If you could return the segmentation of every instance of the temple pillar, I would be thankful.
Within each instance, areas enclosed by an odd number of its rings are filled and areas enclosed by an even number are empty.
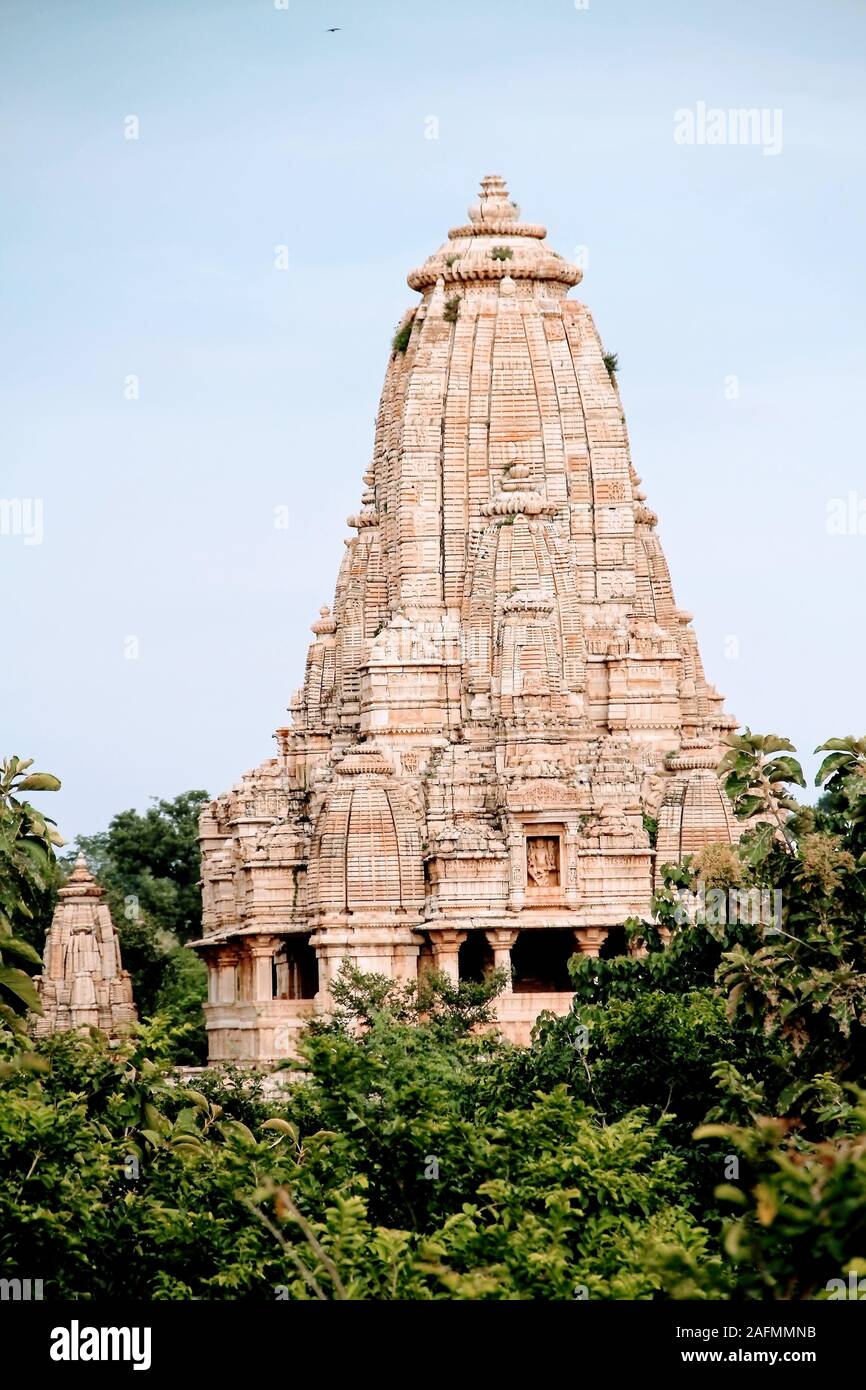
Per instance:
[[[319,991],[316,997],[318,1012],[327,1011],[332,1005],[331,986],[347,958],[361,972],[383,975],[401,983],[415,982],[418,972],[418,958],[421,940],[415,929],[385,921],[374,924],[369,922],[348,928],[344,925],[322,926],[311,936],[311,945],[315,948],[319,969]]]
[[[220,983],[219,964],[219,954],[214,948],[201,952],[207,968],[207,1004],[215,1004],[219,1002],[219,987]]]
[[[240,952],[235,948],[223,949],[218,951],[214,973],[216,977],[215,988],[215,1002],[225,1004],[232,1004],[236,1002],[238,996],[237,985],[237,967],[240,957]]]
[[[459,982],[459,950],[460,946],[467,936],[467,932],[451,929],[444,929],[429,933],[434,956],[434,964],[436,969],[440,971],[456,986]]]
[[[607,937],[608,932],[606,928],[592,927],[574,929],[575,939],[580,952],[591,957],[598,957],[602,946]]]
[[[485,935],[494,955],[494,968],[504,970],[506,974],[506,983],[503,992],[507,994],[513,993],[511,955],[511,951],[519,932],[515,929],[495,929],[486,931]]]
[[[249,951],[252,963],[251,997],[254,1002],[270,1002],[273,998],[273,957],[281,942],[280,937],[265,937],[251,940],[249,944]]]

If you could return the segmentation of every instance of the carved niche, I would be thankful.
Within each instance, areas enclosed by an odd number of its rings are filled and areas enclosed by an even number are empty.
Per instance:
[[[542,826],[527,827],[526,842],[526,891],[528,900],[558,901],[562,898],[563,871],[561,834],[559,827]]]

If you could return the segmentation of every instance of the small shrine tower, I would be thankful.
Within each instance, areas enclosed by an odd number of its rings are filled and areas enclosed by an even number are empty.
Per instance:
[[[122,968],[119,941],[103,891],[93,878],[83,855],[79,855],[68,881],[59,891],[59,898],[45,942],[43,974],[35,980],[44,1012],[35,1018],[33,1030],[37,1037],[94,1026],[114,1037],[137,1019],[129,972]]]

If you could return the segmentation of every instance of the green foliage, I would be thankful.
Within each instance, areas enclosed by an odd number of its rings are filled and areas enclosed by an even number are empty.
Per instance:
[[[617,352],[603,353],[603,362],[612,383],[616,384],[616,378],[619,367],[618,356]]]
[[[153,1012],[164,1022],[174,1038],[173,1059],[178,1065],[203,1065],[207,1060],[207,1040],[203,1008],[207,995],[207,970],[203,961],[190,950],[183,948],[176,948],[165,958]]]
[[[693,1128],[710,1114],[717,1114],[721,1098],[719,1071],[743,1060],[743,1041],[726,1017],[724,1000],[709,986],[680,993],[654,989],[647,981],[628,997],[610,993],[604,1005],[578,1004],[567,1018],[541,1017],[534,1028],[531,1048],[515,1052],[514,1071],[523,1084],[545,1085],[564,1084],[606,1123],[612,1123],[641,1109],[652,1123],[661,1125],[664,1136],[682,1164],[682,1196],[708,1223],[717,1216],[713,1193],[718,1180],[716,1158],[692,1142]],[[730,1116],[750,1113],[729,1107],[724,1113]],[[754,1060],[754,1048],[746,1044],[746,1059]]]
[[[62,1035],[39,1046],[51,1069],[39,1077],[17,1072],[0,1092],[0,1152],[6,1178],[0,1193],[0,1259],[5,1267],[43,1270],[51,1297],[186,1298],[213,1285],[213,1297],[243,1293],[267,1267],[267,1242],[246,1229],[235,1189],[251,1174],[243,1130],[196,1092],[169,1084],[163,1068],[147,1057],[161,1046],[159,1037],[146,1036],[113,1052],[101,1040]]]
[[[158,1061],[164,1040],[152,1030],[112,1051],[103,1039],[60,1036],[40,1045],[50,1071],[35,1075],[17,1071],[0,1092],[0,1262],[46,1271],[52,1298],[273,1298],[277,1289],[294,1299],[526,1299],[716,1297],[725,1286],[721,1259],[708,1251],[708,1236],[681,1201],[682,1163],[641,1111],[605,1126],[562,1084],[498,1098],[488,1080],[513,1050],[475,1026],[490,1004],[492,988],[454,989],[439,977],[420,990],[401,990],[388,981],[348,974],[342,999],[344,1015],[313,1031],[303,1047],[303,1075],[289,1080],[285,1097],[263,1121],[261,1083],[228,1073],[188,1087],[173,1081]]]
[[[411,335],[414,318],[401,326],[395,334],[392,341],[392,350],[399,353],[405,353],[407,349]]]
[[[858,1104],[850,1110],[846,1132],[817,1143],[804,1139],[797,1124],[786,1120],[761,1117],[752,1126],[708,1125],[696,1130],[696,1139],[722,1140],[726,1148],[739,1154],[743,1170],[738,1184],[721,1184],[716,1193],[730,1214],[725,1224],[724,1248],[735,1269],[740,1296],[755,1299],[826,1299],[833,1283],[849,1273],[866,1274],[866,1097],[860,1091]]]
[[[836,830],[819,829],[813,812],[803,812],[787,791],[786,782],[804,783],[790,742],[773,736],[755,736],[748,732],[733,744],[721,767],[728,772],[726,786],[738,816],[765,817],[743,841],[740,852],[751,884],[760,888],[771,885],[783,903],[780,919],[770,930],[732,946],[719,968],[719,985],[727,992],[729,1009],[735,1017],[747,1016],[766,1038],[777,1038],[789,1055],[790,1065],[807,1077],[825,1072],[858,1081],[866,1065],[866,948],[862,925],[866,894],[866,864],[861,847],[866,785],[862,752],[857,740],[832,740],[824,747],[833,751],[818,774],[819,782],[829,777],[847,812],[837,817]]]
[[[828,753],[816,776],[816,785],[825,785],[825,792],[819,802],[819,824],[816,828],[845,836],[848,847],[859,863],[866,854],[866,738],[857,739],[849,736],[842,739],[831,739],[814,751]]]
[[[13,756],[0,764],[0,1027],[21,1034],[24,1030],[22,1018],[28,1010],[42,1012],[30,972],[22,968],[22,964],[38,968],[42,962],[29,936],[31,929],[45,913],[56,878],[55,846],[64,844],[51,821],[22,797],[22,793],[59,790],[60,782],[52,774],[29,771],[33,761]]]
[[[768,816],[772,830],[777,830],[788,839],[789,835],[782,811],[798,811],[798,805],[784,789],[786,782],[806,786],[800,763],[788,754],[795,751],[789,740],[773,735],[753,735],[747,727],[742,735],[734,735],[727,740],[730,746],[718,769],[720,776],[725,776],[725,789],[732,802],[735,815],[742,820]]]
[[[496,246],[490,250],[490,254],[491,258],[496,261],[505,261],[513,258],[513,248],[504,246]]]
[[[787,784],[803,780],[789,741],[747,732],[732,741],[721,769],[736,811],[750,826],[737,848],[712,845],[681,866],[666,866],[651,921],[626,924],[633,954],[609,960],[576,959],[572,964],[578,1018],[596,1021],[597,1062],[591,1044],[585,1060],[600,1104],[607,1108],[604,1066],[612,1040],[611,1026],[627,1007],[633,1011],[612,1057],[622,1076],[624,1104],[637,1094],[658,1106],[657,1082],[669,1076],[673,1084],[669,1109],[677,1117],[672,1137],[681,1145],[684,1130],[702,1104],[708,1120],[750,1129],[776,1116],[796,1125],[800,1142],[847,1144],[850,1109],[844,1102],[844,1086],[866,1083],[866,864],[861,840],[866,788],[863,753],[858,740],[831,740],[826,750],[845,755],[818,773],[832,782],[832,809],[816,814],[791,799]],[[712,998],[725,1012],[707,1049],[695,1033],[680,1047],[663,1018],[643,1044],[648,1063],[636,1094],[630,1084],[631,1060],[623,1044],[642,1038],[641,1018],[655,1019],[660,994],[675,996],[674,1010],[690,1010],[694,1000]],[[705,1220],[711,1216],[706,1169],[686,1157]],[[679,1084],[679,1066],[688,1072]]]
[[[456,323],[459,316],[460,300],[460,296],[452,296],[446,301],[443,313],[443,318],[445,322],[452,323]]]
[[[828,755],[824,760],[816,776],[816,785],[821,785],[832,778],[840,777],[843,784],[852,776],[862,779],[866,773],[866,738],[858,739],[850,737],[830,740],[816,748],[816,752],[826,751]]]
[[[178,1058],[197,1058],[201,966],[178,946],[155,992],[157,1009],[150,1025],[112,1049],[102,1037],[52,1038],[28,1053],[10,1032],[0,1036],[0,1262],[50,1272],[51,1297],[371,1299],[796,1299],[832,1297],[833,1282],[866,1269],[866,739],[829,740],[819,780],[827,789],[818,808],[800,808],[789,792],[803,778],[788,740],[746,731],[732,740],[721,771],[745,832],[738,846],[714,845],[662,873],[650,920],[626,923],[629,955],[571,961],[576,1000],[568,1017],[542,1016],[527,1048],[506,1045],[494,1029],[492,1004],[504,977],[456,986],[436,973],[408,986],[346,966],[334,987],[335,1012],[311,1023],[292,1065],[268,1080],[235,1067],[209,1070],[187,1087],[171,1069]]]
[[[255,1129],[270,1119],[275,1113],[274,1103],[265,1099],[265,1079],[264,1074],[228,1061],[221,1066],[204,1070],[195,1078],[195,1087],[211,1104],[218,1105],[227,1116],[241,1122],[251,1129]]]

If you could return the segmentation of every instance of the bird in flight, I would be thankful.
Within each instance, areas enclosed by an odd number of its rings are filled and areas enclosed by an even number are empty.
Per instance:
[[[326,32],[330,33],[341,32],[341,29],[338,27],[331,27],[333,28],[328,28]]]

